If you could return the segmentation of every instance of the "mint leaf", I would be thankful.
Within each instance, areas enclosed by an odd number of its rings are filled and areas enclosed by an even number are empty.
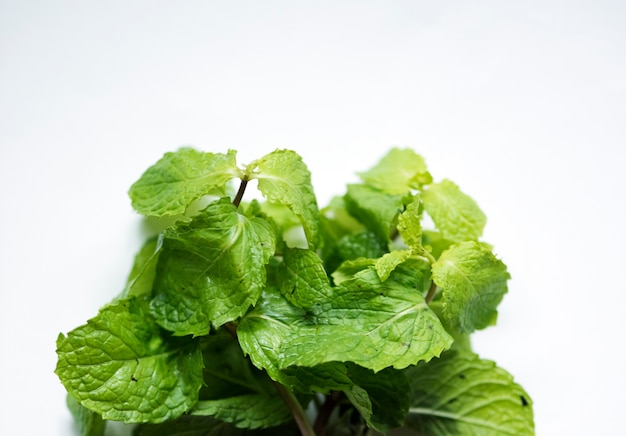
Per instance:
[[[283,264],[280,273],[280,290],[290,303],[298,307],[309,307],[315,303],[329,297],[332,291],[330,287],[329,280],[323,265],[322,261],[317,254],[309,250],[297,249],[286,249],[283,254],[284,258]]]
[[[422,214],[420,208],[421,203],[419,196],[415,196],[403,212],[399,215],[397,227],[399,233],[406,245],[410,248],[413,253],[419,254],[424,251],[422,244],[422,224],[421,226]]]
[[[192,412],[193,415],[204,416],[212,416],[218,419],[232,424],[239,428],[252,429],[274,427],[289,421],[292,417],[290,412],[283,400],[278,395],[256,394],[247,394],[216,400],[200,401],[195,407]]]
[[[288,423],[275,428],[263,429],[240,429],[228,423],[209,416],[184,415],[175,420],[156,425],[152,424],[145,424],[138,426],[134,433],[134,436],[240,436],[274,436],[278,435],[295,436],[300,434],[297,428],[293,422]]]
[[[380,432],[386,432],[403,424],[409,407],[410,397],[407,387],[408,381],[404,372],[390,369],[386,369],[376,373],[370,370],[354,365],[348,365],[348,374],[354,385],[349,389],[345,391],[346,395],[370,427]]]
[[[182,222],[164,232],[163,248],[159,262],[159,270],[155,279],[154,298],[151,303],[151,309],[159,324],[178,335],[206,335],[211,326],[217,327],[241,317],[257,300],[265,284],[266,277],[265,266],[274,252],[275,240],[269,224],[260,218],[248,218],[239,213],[226,197],[211,204],[188,222]]]
[[[336,252],[341,261],[352,260],[362,257],[369,258],[376,258],[384,254],[387,248],[381,241],[378,235],[370,231],[365,231],[354,234],[346,235],[337,241]]]
[[[422,243],[424,247],[435,259],[439,258],[442,253],[452,245],[456,242],[444,239],[440,232],[436,231],[428,230],[422,230]]]
[[[510,277],[503,262],[496,258],[492,252],[477,242],[468,241],[454,245],[444,252],[432,267],[432,279],[442,290],[443,314],[454,328],[461,332],[469,333],[477,329],[481,329],[494,324],[497,316],[496,308],[507,291],[507,281]]]
[[[379,238],[380,242],[385,245],[390,242],[390,236],[395,226],[398,214],[402,211],[404,207],[401,195],[391,195],[376,189],[370,186],[357,184],[350,184],[347,188],[347,192],[344,197],[346,208],[350,214],[356,218]]]
[[[444,238],[453,241],[477,240],[482,234],[486,221],[486,217],[475,201],[459,189],[457,185],[448,180],[444,180],[440,183],[433,184],[421,193],[424,208],[429,215]]]
[[[169,340],[152,320],[138,301],[133,298],[104,307],[97,316],[69,333],[66,338],[61,334],[57,342],[58,363],[55,371],[70,394],[84,406],[108,419],[129,422],[159,422],[179,416],[189,410],[197,401],[197,397],[202,381],[202,357],[197,342],[188,340]]]
[[[432,182],[432,178],[427,169],[423,158],[412,150],[393,148],[381,160],[377,165],[366,172],[358,173],[363,182],[389,194],[405,194],[412,189],[419,189],[424,185]]]
[[[142,247],[136,257],[127,281],[127,285],[122,293],[121,298],[126,298],[132,295],[137,296],[150,295],[152,291],[155,276],[160,252],[162,247],[162,237],[155,237],[148,240]]]
[[[168,152],[156,163],[145,171],[141,177],[131,186],[129,193],[134,209],[143,215],[159,217],[164,216],[183,214],[192,202],[205,195],[223,192],[224,186],[230,179],[243,177],[241,170],[236,167],[236,152],[230,149],[227,154],[201,152],[191,148],[182,148],[176,152]]]
[[[410,250],[396,250],[385,254],[376,261],[375,265],[375,269],[381,281],[387,280],[396,267],[409,259],[412,254]]]
[[[442,326],[437,317],[427,306],[422,295],[414,290],[417,282],[407,284],[391,278],[384,282],[380,281],[374,269],[367,268],[335,288],[331,298],[306,310],[298,309],[269,289],[264,294],[263,302],[243,318],[238,330],[239,338],[243,349],[259,367],[266,369],[270,375],[290,366],[303,366],[312,367],[329,362],[352,362],[378,372],[387,367],[402,368],[437,356],[451,345],[452,340]]]
[[[81,436],[103,436],[105,431],[106,423],[99,414],[88,409],[80,404],[73,396],[68,394],[66,398],[67,407],[70,411],[74,419],[74,421]]]
[[[356,274],[352,280],[345,281],[335,289],[331,299],[312,309],[315,321],[314,327],[294,332],[282,346],[283,365],[314,366],[323,362],[334,361],[352,362],[375,371],[388,367],[399,369],[437,356],[451,345],[452,341],[433,312],[427,306],[422,295],[414,290],[418,281],[408,284],[390,278],[382,283],[374,269],[369,268]]]
[[[202,338],[201,343],[204,364],[203,375],[204,384],[200,392],[200,399],[205,400],[221,399],[241,395],[255,393],[262,393],[269,390],[273,393],[274,388],[265,375],[251,364],[250,360],[245,358],[235,338],[224,332],[218,332]]]
[[[252,179],[257,179],[259,189],[268,201],[289,207],[293,213],[299,217],[307,237],[308,242],[314,246],[318,244],[319,211],[317,202],[311,182],[310,172],[298,154],[290,150],[277,150],[252,163],[247,168],[247,178]]]
[[[444,353],[442,357],[421,365],[407,369],[407,375],[412,388],[412,398],[407,424],[421,433],[435,436],[462,435],[474,435],[495,436],[508,435],[515,436],[534,435],[534,423],[531,399],[506,371],[497,367],[494,362],[480,359],[477,355],[460,354],[453,351]]]

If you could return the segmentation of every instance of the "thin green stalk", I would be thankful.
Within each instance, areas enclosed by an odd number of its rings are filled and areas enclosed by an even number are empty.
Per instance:
[[[430,304],[437,293],[438,287],[433,280],[431,283],[425,299],[426,304]]]
[[[283,385],[274,381],[274,385],[291,412],[300,431],[303,436],[315,436],[315,433],[309,421],[303,408],[293,393]]]

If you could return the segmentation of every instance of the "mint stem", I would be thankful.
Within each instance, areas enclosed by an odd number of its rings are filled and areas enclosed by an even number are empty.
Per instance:
[[[238,207],[243,197],[248,181],[247,177],[245,175],[244,177],[241,181],[238,191],[232,203],[236,207]]]
[[[274,385],[288,407],[300,431],[302,436],[314,436],[316,435],[301,405],[293,393],[286,387],[280,383],[274,381]]]
[[[314,424],[314,429],[316,436],[325,436],[325,428],[332,413],[341,398],[343,393],[339,391],[334,391],[326,397],[326,400],[320,410]]]
[[[436,294],[438,288],[434,281],[431,281],[431,283],[425,299],[426,304],[430,304]]]

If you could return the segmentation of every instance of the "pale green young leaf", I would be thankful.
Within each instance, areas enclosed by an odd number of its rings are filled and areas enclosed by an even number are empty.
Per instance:
[[[381,242],[386,245],[390,242],[390,236],[395,227],[398,215],[404,208],[402,195],[391,195],[378,190],[368,185],[354,184],[350,184],[347,188],[347,192],[344,198],[347,211],[371,231],[374,232]]]
[[[105,431],[106,423],[99,414],[90,410],[83,406],[72,396],[72,395],[67,394],[66,399],[66,403],[69,410],[72,415],[75,424],[79,432],[80,436],[103,436]]]
[[[335,285],[339,285],[346,281],[353,279],[354,275],[365,269],[376,266],[377,259],[365,258],[360,258],[356,259],[350,260],[344,262],[331,274],[333,281]]]
[[[196,341],[167,338],[138,301],[132,297],[104,307],[96,317],[72,331],[66,336],[61,335],[57,342],[58,361],[55,372],[69,393],[83,406],[101,415],[104,419],[128,422],[160,422],[177,417],[186,412],[196,403],[198,392],[202,383],[202,356]]]
[[[235,150],[229,150],[227,154],[202,152],[189,148],[182,148],[178,151],[167,153],[156,163],[145,171],[141,177],[131,186],[129,193],[134,209],[143,215],[159,217],[183,214],[192,202],[205,195],[222,192],[226,183],[231,179],[244,177],[241,171],[236,165],[236,154]]]
[[[507,281],[510,277],[505,265],[501,260],[497,259],[493,253],[480,243],[469,241],[456,244],[444,251],[438,260],[432,265],[432,279],[442,290],[443,313],[452,327],[461,332],[470,333],[477,329],[481,329],[494,324],[497,316],[497,307],[507,290]]]
[[[420,196],[415,196],[411,202],[407,205],[405,210],[399,215],[397,227],[398,231],[404,242],[414,254],[421,254],[424,250],[422,243],[422,223],[421,225],[422,216],[420,208]]]
[[[377,259],[375,265],[375,269],[381,281],[387,280],[396,267],[404,262],[410,258],[411,254],[411,250],[394,250],[390,252],[385,254],[381,257]]]
[[[211,326],[217,327],[241,317],[257,300],[265,284],[266,276],[265,266],[274,252],[275,240],[269,224],[260,218],[248,218],[238,212],[228,199],[224,198],[211,204],[191,219],[165,231],[163,247],[154,286],[154,297],[151,303],[152,312],[160,325],[178,335],[207,335]]]
[[[320,214],[311,181],[311,174],[299,155],[292,150],[277,150],[251,163],[246,170],[246,176],[250,179],[257,179],[259,189],[269,202],[287,206],[300,219],[309,243],[316,247],[319,241],[318,231]]]
[[[482,234],[486,221],[486,217],[475,201],[459,189],[457,185],[448,180],[444,180],[440,183],[433,184],[423,191],[421,196],[424,208],[429,215],[444,238],[453,241],[477,240]]]
[[[481,359],[475,355],[451,351],[443,354],[440,358],[407,370],[407,375],[412,388],[412,397],[407,425],[421,433],[435,436],[464,435],[499,436],[505,435],[516,436],[534,435],[534,421],[531,399],[521,386],[515,383],[511,375],[491,361]]]
[[[310,250],[287,248],[282,255],[284,259],[280,273],[280,290],[290,303],[298,307],[309,307],[317,302],[321,301],[328,298],[332,292],[328,278],[322,261],[316,253]]]
[[[154,280],[156,273],[159,256],[162,246],[162,237],[155,237],[148,240],[142,247],[135,257],[135,260],[127,281],[127,284],[120,298],[126,298],[132,295],[137,296],[150,295],[152,291]]]
[[[257,394],[245,394],[222,399],[201,401],[197,403],[191,413],[198,416],[212,416],[218,419],[232,424],[239,428],[251,429],[275,427],[291,420],[292,418],[290,411],[281,397],[276,394],[271,395],[267,393],[263,394],[255,393]]]
[[[379,163],[368,171],[359,174],[363,182],[389,194],[405,194],[412,189],[419,189],[424,185],[432,182],[432,178],[428,171],[425,163],[422,157],[410,149],[405,149],[393,148],[381,159]]]

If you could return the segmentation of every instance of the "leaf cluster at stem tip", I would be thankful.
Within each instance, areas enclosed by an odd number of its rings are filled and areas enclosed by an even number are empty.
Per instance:
[[[135,211],[161,223],[161,231],[147,240],[136,256],[125,288],[83,325],[57,338],[57,374],[68,393],[68,405],[82,436],[103,436],[108,421],[121,421],[130,425],[134,435],[195,435],[284,434],[325,435],[385,433],[402,426],[420,434],[534,435],[532,399],[509,373],[472,352],[470,333],[494,325],[510,277],[505,265],[481,237],[487,219],[475,201],[450,180],[434,181],[422,157],[409,149],[391,149],[374,167],[359,174],[361,182],[348,185],[344,194],[319,209],[309,171],[297,152],[279,149],[243,166],[238,165],[235,151],[212,153],[183,148],[165,155],[141,175],[128,191]],[[246,200],[252,179],[265,200]]]

